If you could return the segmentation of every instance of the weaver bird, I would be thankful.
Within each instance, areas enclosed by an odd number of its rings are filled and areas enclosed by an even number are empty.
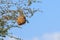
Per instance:
[[[19,16],[17,19],[18,26],[19,25],[21,25],[26,23],[26,18],[23,16]]]
[[[22,25],[26,23],[26,18],[23,13],[23,10],[19,10],[17,11],[21,14],[17,17],[17,21],[18,25]]]

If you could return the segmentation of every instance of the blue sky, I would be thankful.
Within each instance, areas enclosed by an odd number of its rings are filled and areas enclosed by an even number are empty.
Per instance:
[[[25,24],[27,25],[23,27],[23,33],[22,33],[24,38],[27,38],[25,40],[28,38],[31,38],[36,36],[40,37],[45,33],[49,33],[60,32],[60,5],[59,7],[60,1],[58,0],[42,0],[42,3],[39,5],[37,3],[37,6],[40,6],[40,7],[43,11],[43,13],[38,13],[34,14],[34,15],[29,21],[31,22],[29,24]]]
[[[42,11],[43,9],[43,13],[39,12],[35,13],[34,16],[28,19],[30,23],[28,23],[22,26],[22,29],[19,30],[18,28],[19,31],[17,32],[16,30],[16,33],[13,33],[17,36],[20,36],[21,37],[25,40],[32,40],[33,37],[40,37],[44,34],[47,33],[51,33],[60,32],[60,7],[59,3],[60,5],[60,0],[40,0],[43,2],[41,4],[37,4],[37,2],[35,6],[33,3],[32,7],[36,7],[41,9]],[[12,32],[13,32],[13,31],[12,30]]]

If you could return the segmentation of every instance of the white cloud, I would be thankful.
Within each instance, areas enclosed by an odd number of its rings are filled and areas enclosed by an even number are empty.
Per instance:
[[[47,33],[42,36],[42,40],[60,40],[60,32],[55,32],[57,33]]]
[[[33,40],[39,40],[39,38],[38,37],[34,37]]]
[[[52,33],[44,33],[42,36],[38,37],[33,37],[32,40],[60,40],[60,32],[56,32]]]

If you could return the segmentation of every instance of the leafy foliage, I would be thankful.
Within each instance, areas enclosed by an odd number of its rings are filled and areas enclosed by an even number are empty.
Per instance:
[[[14,0],[0,0],[0,36],[2,37],[6,37],[6,34],[8,36],[9,35],[8,30],[10,30],[10,28],[15,27],[13,28],[18,27],[19,27],[26,23],[27,22],[28,24],[28,19],[27,21],[26,17],[31,18],[35,12],[39,11],[41,10],[37,9],[33,8],[33,9],[29,7],[33,4],[31,3],[36,3],[37,1],[37,3],[41,1],[33,0],[23,0],[25,1],[21,0],[16,1]],[[11,36],[9,37],[13,37],[14,36]],[[14,8],[15,6],[16,8],[17,9]],[[18,25],[13,25],[16,24]],[[12,8],[12,9],[11,10],[11,8]],[[16,37],[14,37],[14,38],[15,38]]]

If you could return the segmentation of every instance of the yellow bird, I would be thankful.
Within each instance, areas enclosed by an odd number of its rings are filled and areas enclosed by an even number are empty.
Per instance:
[[[17,19],[17,21],[18,25],[22,25],[26,23],[26,18],[23,16],[19,16]]]
[[[26,23],[26,18],[23,13],[23,10],[18,10],[18,11],[20,14],[21,15],[17,17],[17,21],[18,25],[22,25]]]

